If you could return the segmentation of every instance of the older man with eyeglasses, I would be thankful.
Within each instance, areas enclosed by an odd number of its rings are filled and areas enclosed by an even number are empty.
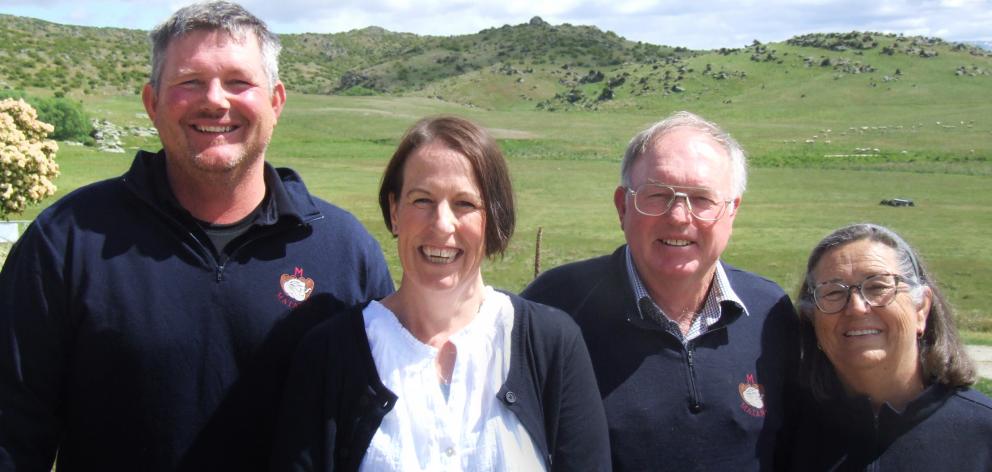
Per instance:
[[[718,126],[692,113],[678,112],[642,131],[630,141],[622,163],[621,182],[614,193],[614,201],[627,243],[611,255],[560,266],[541,275],[523,292],[524,297],[565,310],[581,325],[589,349],[607,414],[615,470],[769,470],[773,465],[777,443],[781,450],[793,416],[798,356],[797,323],[789,297],[773,282],[719,261],[728,243],[746,184],[746,157],[739,144]]]

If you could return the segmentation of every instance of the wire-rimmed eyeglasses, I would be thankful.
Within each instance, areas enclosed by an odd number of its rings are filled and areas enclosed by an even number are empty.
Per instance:
[[[899,275],[891,274],[877,274],[866,277],[860,284],[850,285],[835,281],[825,282],[817,285],[810,290],[817,308],[824,314],[833,314],[844,310],[850,301],[852,291],[857,289],[862,299],[873,307],[883,307],[892,303],[899,290],[899,284],[914,285],[913,282]]]
[[[694,218],[704,221],[716,221],[722,217],[728,205],[733,200],[724,200],[717,193],[710,189],[699,187],[680,187],[654,183],[646,183],[639,186],[636,190],[627,187],[627,192],[633,196],[635,209],[642,214],[648,216],[659,216],[668,212],[674,205],[678,198],[684,198],[689,212]]]

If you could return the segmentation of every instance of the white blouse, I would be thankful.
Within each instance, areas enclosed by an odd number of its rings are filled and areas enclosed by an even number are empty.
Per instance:
[[[514,311],[509,297],[486,286],[483,302],[476,317],[464,328],[449,338],[458,351],[451,377],[449,397],[445,399],[435,367],[438,350],[419,341],[401,325],[395,315],[379,302],[372,302],[363,311],[365,326],[375,364],[382,381],[398,398],[392,410],[386,415],[374,436],[361,464],[361,471],[544,471],[545,466],[533,441],[515,415],[498,400],[497,395],[508,374]]]

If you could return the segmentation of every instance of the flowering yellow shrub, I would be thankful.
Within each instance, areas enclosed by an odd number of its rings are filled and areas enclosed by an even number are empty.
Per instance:
[[[0,101],[0,218],[5,218],[9,215],[23,212],[26,206],[31,203],[36,203],[55,193],[56,187],[52,181],[59,175],[59,168],[55,158],[58,147],[55,141],[46,138],[54,129],[52,125],[38,121],[36,112],[32,107],[22,100],[5,99]]]

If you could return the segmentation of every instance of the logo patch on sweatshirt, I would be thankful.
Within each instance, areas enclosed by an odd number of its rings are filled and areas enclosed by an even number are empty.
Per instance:
[[[278,295],[280,301],[291,308],[294,308],[304,301],[309,298],[313,291],[315,285],[313,279],[304,276],[303,268],[295,267],[293,275],[283,274],[280,276],[279,285],[281,290]]]
[[[756,382],[753,374],[747,374],[745,382],[740,383],[738,387],[739,393],[742,400],[741,409],[748,414],[755,417],[764,417],[766,412],[764,401],[764,387]]]

